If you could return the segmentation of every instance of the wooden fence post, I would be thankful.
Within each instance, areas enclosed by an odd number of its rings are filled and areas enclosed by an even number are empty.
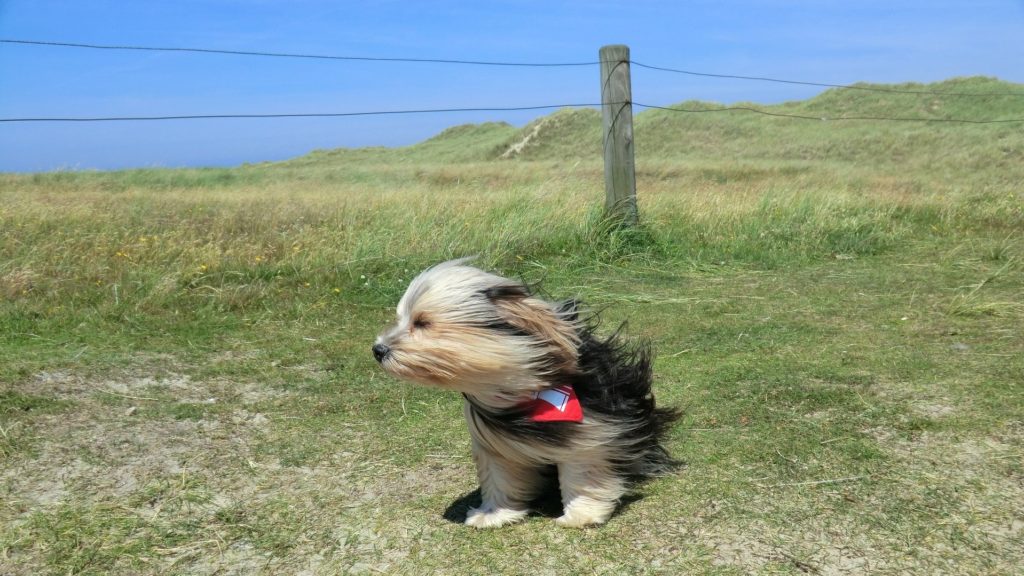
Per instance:
[[[620,219],[624,225],[631,226],[638,222],[636,195],[629,47],[624,45],[610,45],[600,48],[604,163],[606,194],[606,215]]]

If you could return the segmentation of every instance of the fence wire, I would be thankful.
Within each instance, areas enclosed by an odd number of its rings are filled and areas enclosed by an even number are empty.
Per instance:
[[[429,64],[547,68],[596,66],[602,64],[601,60],[574,62],[527,62],[460,59],[382,57],[231,50],[207,48],[93,44],[21,39],[0,39],[0,43],[25,46],[127,51],[170,52],[280,58]],[[594,103],[519,106],[487,106],[420,109],[329,112],[263,113],[241,114],[235,113],[213,114],[114,116],[62,117],[14,117],[0,118],[0,123],[64,122],[70,123],[223,119],[324,118],[419,114],[521,111],[602,106]],[[630,60],[631,65],[648,70],[693,76],[802,85],[838,89],[925,96],[994,98],[999,97],[1024,97],[1024,92],[958,92],[888,88],[859,84],[837,84],[765,77],[703,72],[653,65]],[[819,121],[850,121],[988,124],[1023,123],[1024,118],[996,119],[934,118],[870,116],[816,116],[776,112],[749,106],[730,106],[702,109],[693,109],[645,104],[633,101],[633,105],[643,108],[695,114],[745,112],[774,117]]]

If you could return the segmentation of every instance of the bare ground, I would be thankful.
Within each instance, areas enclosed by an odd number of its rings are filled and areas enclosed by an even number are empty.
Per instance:
[[[90,572],[89,549],[125,547],[125,557],[102,568],[121,573],[249,574],[256,573],[416,573],[428,567],[441,572],[462,572],[443,557],[446,549],[463,546],[478,535],[441,516],[445,505],[476,487],[468,453],[437,454],[412,467],[400,467],[377,454],[375,432],[361,423],[341,421],[328,440],[338,446],[328,458],[307,466],[287,466],[260,451],[260,444],[287,427],[257,410],[260,404],[289,394],[250,383],[221,380],[198,381],[174,372],[157,377],[133,374],[92,380],[65,372],[41,373],[18,387],[18,391],[74,402],[74,408],[17,421],[4,432],[28,439],[32,449],[9,458],[0,474],[0,491],[3,495],[0,574],[44,574],[52,554],[82,555],[82,572]],[[1020,471],[1024,426],[1017,422],[997,435],[983,437],[924,432],[910,439],[879,427],[868,431],[891,458],[891,470],[876,477],[836,479],[818,484],[765,486],[753,481],[743,501],[678,502],[676,512],[666,515],[673,489],[686,494],[689,474],[668,481],[670,488],[633,505],[604,529],[565,534],[536,519],[509,532],[511,540],[530,548],[538,541],[563,545],[594,573],[653,572],[716,568],[728,573],[891,574],[914,573],[1011,573],[1024,564],[1024,479]],[[629,559],[585,555],[607,538],[633,539],[637,556]],[[538,573],[559,573],[558,558],[521,554],[505,568],[515,573],[528,560]],[[177,418],[158,408],[169,403],[210,405],[214,410],[197,418]],[[957,409],[937,398],[925,398],[917,409],[933,417],[953,417]],[[78,539],[69,549],[66,538]]]

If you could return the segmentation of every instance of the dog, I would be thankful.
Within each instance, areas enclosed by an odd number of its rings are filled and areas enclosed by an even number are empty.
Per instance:
[[[581,320],[578,301],[549,302],[535,296],[527,285],[466,265],[468,258],[441,263],[418,274],[397,304],[397,322],[377,337],[371,351],[386,373],[401,379],[460,392],[464,398],[464,415],[470,431],[472,453],[480,482],[481,506],[470,510],[464,524],[479,528],[497,527],[523,520],[556,471],[564,513],[555,522],[568,528],[605,524],[629,489],[638,482],[671,472],[677,465],[661,443],[668,428],[679,416],[676,410],[656,407],[651,387],[651,352],[648,343],[625,344],[617,331],[605,339],[595,337],[596,320]]]

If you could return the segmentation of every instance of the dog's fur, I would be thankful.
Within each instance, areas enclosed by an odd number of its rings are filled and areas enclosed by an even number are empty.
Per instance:
[[[495,527],[521,520],[529,513],[529,503],[539,496],[552,469],[557,469],[564,514],[555,521],[562,525],[575,527],[605,523],[632,482],[669,472],[675,464],[660,443],[665,430],[679,416],[675,411],[656,407],[651,389],[650,350],[645,343],[630,346],[621,342],[617,332],[604,340],[594,336],[594,322],[580,320],[576,301],[551,303],[535,297],[526,285],[465,265],[465,260],[452,260],[428,269],[413,280],[397,306],[397,323],[378,337],[373,350],[385,371],[397,377],[461,392],[481,489],[482,505],[470,511],[465,524],[476,527]],[[568,383],[574,387],[584,413],[582,422],[534,422],[523,408],[537,391]]]

